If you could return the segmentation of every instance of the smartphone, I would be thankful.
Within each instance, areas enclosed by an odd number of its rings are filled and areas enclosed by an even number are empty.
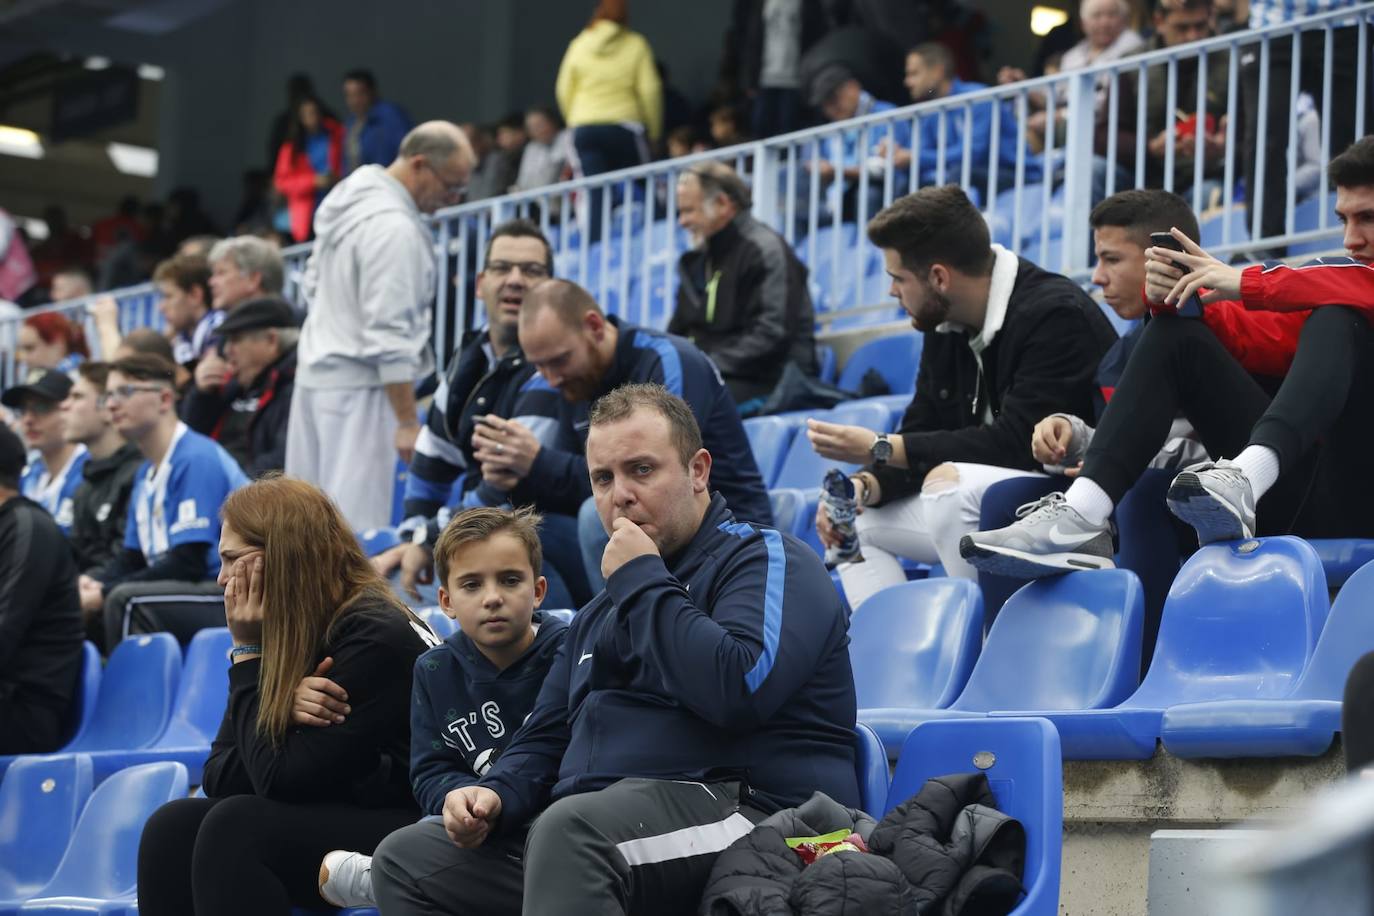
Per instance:
[[[1182,243],[1169,232],[1154,232],[1150,234],[1152,245],[1159,248],[1164,248],[1175,251],[1183,251]],[[1203,305],[1198,295],[1194,293],[1189,299],[1179,305],[1177,309],[1177,314],[1186,317],[1200,318],[1202,315]],[[1174,260],[1173,265],[1187,273],[1189,268]]]

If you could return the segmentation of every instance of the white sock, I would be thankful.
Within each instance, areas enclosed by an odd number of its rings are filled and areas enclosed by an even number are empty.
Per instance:
[[[1092,480],[1084,477],[1077,477],[1065,493],[1065,499],[1068,505],[1076,511],[1090,524],[1101,527],[1105,525],[1115,505],[1107,493]]]
[[[1265,446],[1257,445],[1249,445],[1233,460],[1250,483],[1254,500],[1258,501],[1276,481],[1280,471],[1279,457],[1275,451]]]

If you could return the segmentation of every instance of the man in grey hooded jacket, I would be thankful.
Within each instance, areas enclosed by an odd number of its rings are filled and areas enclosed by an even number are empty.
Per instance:
[[[289,420],[285,472],[318,485],[337,502],[351,526],[359,530],[389,525],[392,512],[392,478],[397,457],[409,464],[419,430],[413,384],[432,369],[430,303],[437,285],[433,238],[423,216],[459,202],[474,164],[473,152],[462,130],[450,122],[431,121],[414,128],[402,141],[397,159],[389,166],[363,165],[335,187],[320,204],[315,217],[316,242],[301,286],[308,312],[299,340],[296,386]]]

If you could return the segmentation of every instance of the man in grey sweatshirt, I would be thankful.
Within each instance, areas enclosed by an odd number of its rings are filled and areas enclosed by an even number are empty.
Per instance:
[[[474,164],[473,152],[462,130],[450,122],[434,121],[419,125],[403,139],[397,159],[389,166],[363,165],[332,189],[315,214],[316,242],[301,285],[307,312],[299,341],[296,386],[289,420],[285,472],[318,485],[337,502],[351,526],[358,530],[389,525],[392,513],[393,475],[397,458],[408,464],[420,429],[414,395],[414,383],[432,370],[430,303],[437,285],[433,236],[423,216],[459,202]]]

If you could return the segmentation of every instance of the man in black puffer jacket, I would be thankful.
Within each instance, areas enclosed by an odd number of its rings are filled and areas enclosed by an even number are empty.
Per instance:
[[[1027,837],[1021,824],[995,808],[995,799],[983,774],[956,774],[929,779],[917,795],[892,810],[875,826],[870,816],[841,806],[818,792],[801,807],[776,812],[722,853],[715,862],[698,911],[704,916],[759,916],[789,913],[807,916],[856,912],[953,916],[976,913],[980,916],[1011,912],[1021,895]],[[823,837],[850,830],[864,840],[870,852],[846,851],[824,855],[808,866],[787,841],[802,837]]]

